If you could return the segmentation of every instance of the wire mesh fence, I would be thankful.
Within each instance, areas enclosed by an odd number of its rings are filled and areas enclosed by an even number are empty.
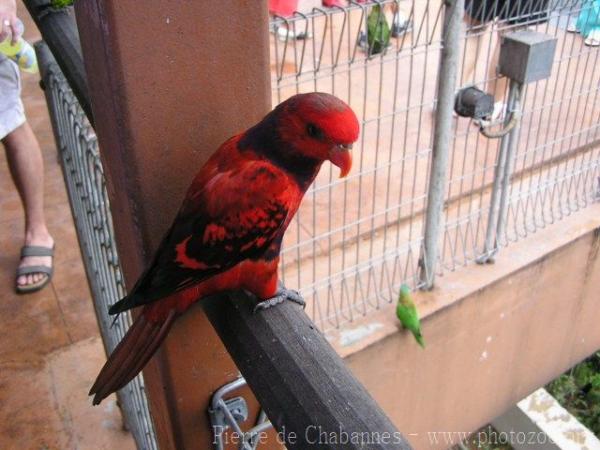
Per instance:
[[[593,199],[597,184],[599,150],[594,144],[599,137],[600,120],[598,50],[585,45],[582,35],[570,32],[589,2],[547,0],[512,2],[514,8],[520,5],[520,9],[503,11],[498,9],[499,2],[492,2],[498,10],[490,13],[475,10],[475,2],[467,12],[467,16],[478,17],[487,14],[497,18],[491,22],[478,23],[466,17],[466,32],[463,44],[462,83],[477,85],[495,95],[500,111],[506,105],[507,83],[495,73],[500,38],[509,32],[527,28],[555,37],[558,41],[552,73],[549,79],[526,85],[522,119],[513,168],[513,176],[510,188],[507,219],[503,234],[497,237],[500,247],[519,239],[586,205]],[[489,200],[499,142],[482,137],[469,121],[462,119],[457,121],[451,161],[441,262],[443,268],[452,270],[476,259],[482,254]],[[506,9],[511,2],[504,2]]]
[[[384,11],[396,7],[396,17],[402,14],[412,29],[391,40],[391,45],[378,53],[369,48],[366,22],[372,6],[353,2],[348,8],[320,10],[286,19],[276,18],[272,21],[271,56],[273,102],[278,103],[293,94],[310,91],[329,92],[345,100],[356,112],[361,122],[361,137],[354,149],[355,170],[345,180],[339,180],[334,170],[325,168],[309,190],[285,240],[282,256],[282,277],[285,283],[299,287],[308,301],[313,318],[322,328],[336,327],[394,298],[402,280],[418,285],[418,262],[422,244],[422,223],[427,191],[427,175],[432,143],[432,114],[435,102],[436,67],[441,46],[442,6],[440,2],[415,2],[406,9],[398,2],[380,1]],[[292,39],[282,29],[297,33],[297,29],[308,29],[311,39]]]
[[[403,281],[417,288],[423,284],[418,275],[423,248],[423,224],[433,140],[436,87],[441,50],[444,9],[443,1],[386,0],[366,2],[350,2],[347,8],[314,9],[285,18],[274,16],[271,21],[271,74],[274,105],[299,92],[326,91],[346,100],[360,116],[362,137],[355,148],[355,168],[348,178],[340,181],[333,170],[323,170],[308,194],[285,240],[281,267],[284,283],[301,288],[315,322],[327,331],[394,300]],[[499,245],[506,245],[588,204],[598,188],[598,135],[600,106],[597,95],[599,90],[598,49],[586,46],[581,36],[567,31],[590,2],[545,0],[466,1],[464,23],[460,85],[477,85],[495,95],[500,115],[506,100],[506,82],[495,73],[501,35],[527,27],[559,38],[552,77],[527,86],[504,233],[497,237]],[[489,204],[499,142],[482,137],[471,120],[456,117],[454,123],[438,273],[467,264],[482,255]],[[369,37],[369,21],[376,5],[386,14],[377,20],[378,27],[384,19],[393,32],[388,46],[375,47]]]
[[[106,352],[112,352],[131,324],[130,314],[121,314],[114,320],[108,316],[108,307],[126,294],[115,242],[109,202],[95,134],[88,122],[85,115],[60,69],[43,43],[37,43],[36,47],[49,110],[58,151],[84,263],[94,302],[98,322]],[[144,390],[144,381],[141,375],[119,391],[118,398],[127,426],[132,433],[139,449],[153,450],[158,448]]]

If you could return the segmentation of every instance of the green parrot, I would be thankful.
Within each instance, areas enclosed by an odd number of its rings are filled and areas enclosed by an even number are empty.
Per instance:
[[[404,327],[411,331],[419,345],[423,348],[425,348],[425,343],[422,335],[420,321],[417,309],[411,297],[411,293],[410,289],[406,284],[402,284],[396,311],[396,315]]]
[[[377,4],[373,6],[367,20],[367,32],[368,52],[369,56],[381,53],[389,45],[390,41],[391,31],[384,13],[380,5]]]

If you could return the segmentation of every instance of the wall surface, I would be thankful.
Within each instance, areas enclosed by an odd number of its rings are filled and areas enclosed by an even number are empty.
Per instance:
[[[371,336],[374,342],[364,344],[358,351],[350,350],[347,359],[349,366],[417,449],[449,447],[449,439],[458,439],[460,432],[471,432],[505,411],[518,401],[596,350],[600,348],[600,205],[592,205],[587,209],[503,250],[495,265],[468,267],[440,278],[434,292],[415,295],[419,309],[425,312],[424,331],[427,347],[422,351],[407,332],[399,329],[393,318],[393,309],[385,309],[370,321],[379,324],[378,336]],[[338,336],[338,347],[343,354],[345,341]]]

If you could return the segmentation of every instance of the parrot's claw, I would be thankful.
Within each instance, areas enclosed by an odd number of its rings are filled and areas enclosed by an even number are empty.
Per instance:
[[[253,313],[257,313],[258,311],[263,310],[284,302],[286,300],[291,301],[300,305],[304,308],[306,307],[306,303],[298,291],[282,288],[277,292],[275,296],[260,302],[254,307]]]

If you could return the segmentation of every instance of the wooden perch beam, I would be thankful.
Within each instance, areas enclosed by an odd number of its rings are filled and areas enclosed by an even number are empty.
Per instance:
[[[299,306],[289,301],[258,313],[252,314],[253,301],[246,295],[239,292],[224,296],[214,297],[206,301],[204,310],[245,379],[289,449],[321,448],[346,450],[359,449],[387,450],[392,449],[410,449],[408,443],[373,399],[347,368],[343,361]]]

